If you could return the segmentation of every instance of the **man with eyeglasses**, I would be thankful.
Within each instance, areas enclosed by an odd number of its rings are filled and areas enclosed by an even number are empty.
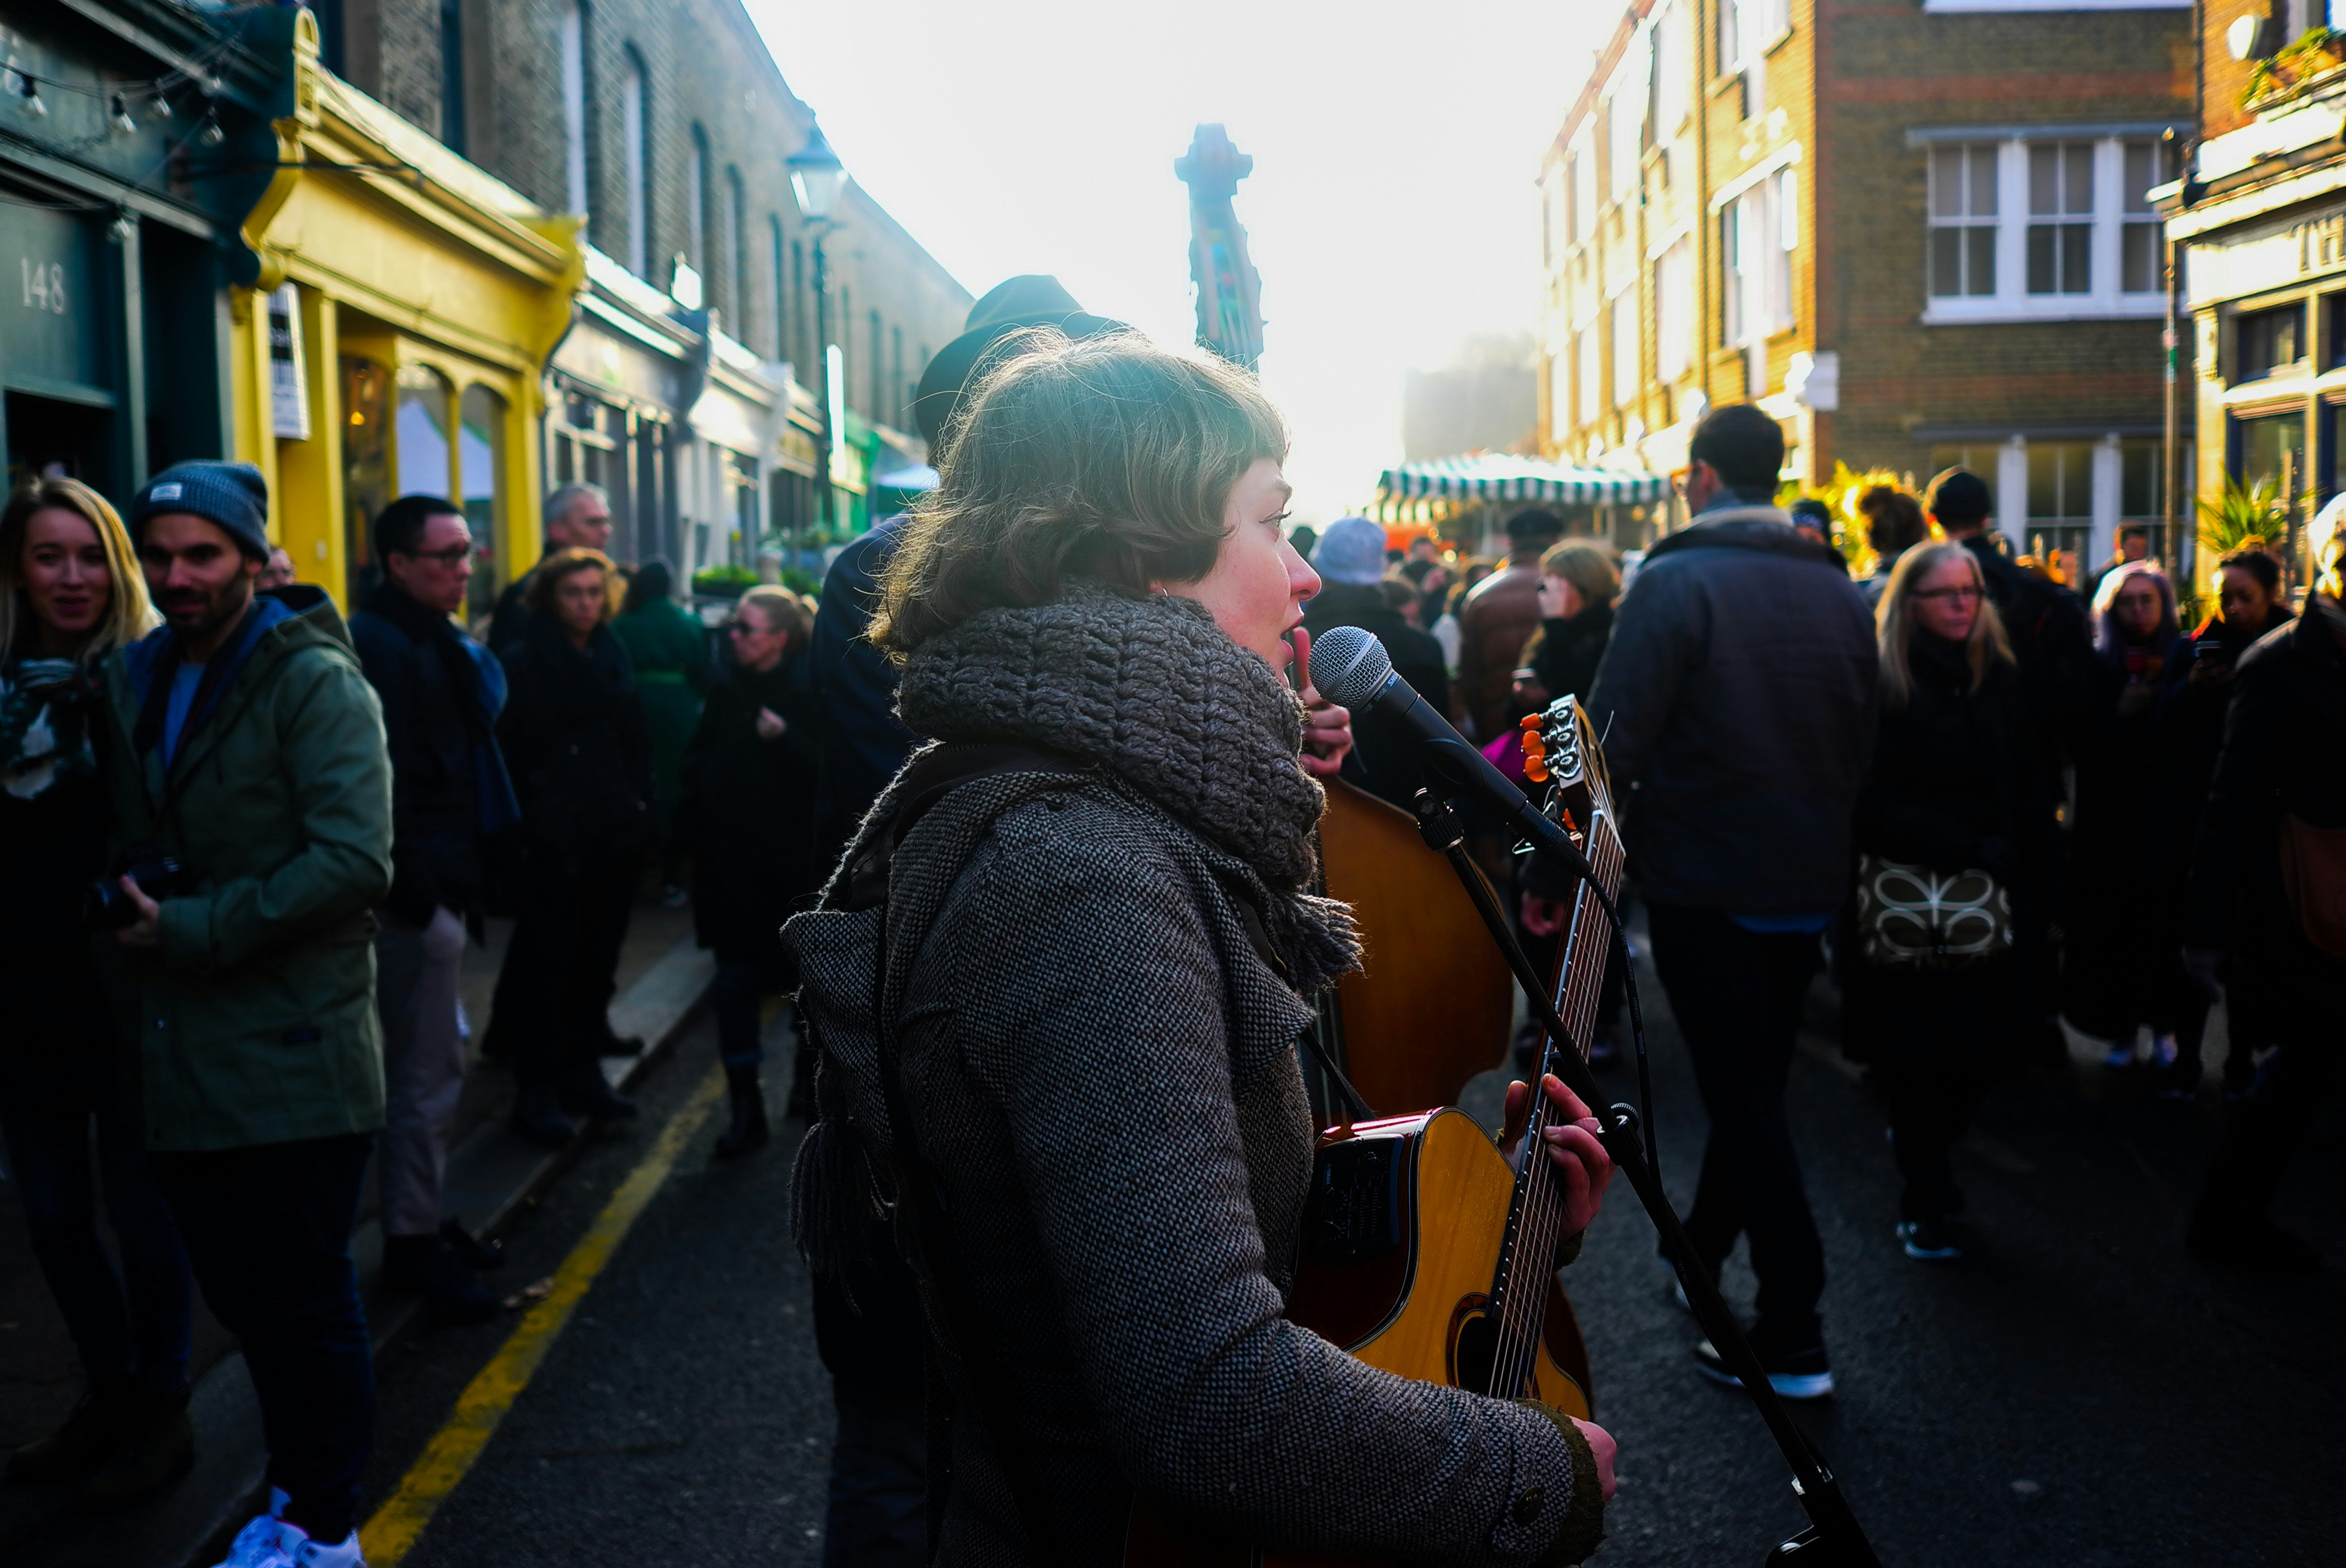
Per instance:
[[[442,1178],[465,1064],[457,1016],[458,976],[467,934],[481,935],[486,911],[487,842],[517,814],[494,733],[504,694],[503,671],[456,624],[474,568],[474,541],[459,508],[444,498],[411,494],[387,505],[374,524],[375,554],[383,576],[349,624],[362,668],[381,701],[393,775],[392,884],[381,908],[374,942],[386,1083],[386,1120],[380,1150],[385,1285],[420,1292],[436,1316],[460,1321],[486,1319],[499,1308],[474,1271],[495,1255],[442,1215]]]

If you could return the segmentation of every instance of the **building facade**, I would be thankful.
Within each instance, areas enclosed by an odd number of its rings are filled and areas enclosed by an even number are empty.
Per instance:
[[[1545,285],[1541,407],[1544,454],[1667,473],[1683,465],[1691,423],[1714,403],[1755,401],[1786,427],[1788,480],[1820,484],[1840,464],[1916,475],[1961,462],[1995,487],[2000,527],[2015,548],[2106,556],[2119,522],[2161,518],[2164,272],[2157,217],[2148,203],[2192,115],[2191,12],[2188,5],[1935,0],[1886,8],[1827,0],[1642,0],[1625,14],[1545,158],[1540,185]]]
[[[2198,499],[2219,504],[2228,487],[2271,486],[2264,533],[2300,587],[2337,522],[2341,423],[2346,423],[2346,42],[2329,36],[2321,12],[2305,5],[2213,0],[2203,7],[2201,135],[2186,174],[2157,195],[2169,237],[2182,255],[2192,347],[2187,395],[2197,414],[2191,468]],[[2204,586],[2214,564],[2203,559],[2193,575]]]
[[[269,179],[268,173],[226,168],[214,146],[266,134],[279,83],[264,63],[240,47],[235,30],[167,0],[94,0],[79,6],[16,7],[0,24],[0,231],[7,237],[17,298],[0,304],[0,436],[10,489],[46,473],[81,479],[119,501],[155,470],[184,458],[219,458],[233,445],[227,338],[239,221]]]
[[[972,297],[875,202],[852,183],[824,239],[830,290],[815,299],[814,234],[796,209],[785,161],[810,138],[813,114],[791,91],[739,0],[327,0],[319,6],[329,64],[403,117],[548,209],[579,216],[596,262],[569,341],[556,356],[546,446],[549,474],[606,484],[627,545],[691,566],[753,553],[762,533],[803,527],[817,513],[812,430],[823,421],[825,341],[838,348],[842,412],[911,447],[909,401],[931,351],[959,333]],[[836,497],[832,517],[858,515],[852,489]]]

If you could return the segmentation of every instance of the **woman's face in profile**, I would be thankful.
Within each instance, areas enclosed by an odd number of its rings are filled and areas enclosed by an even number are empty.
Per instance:
[[[1284,526],[1290,490],[1275,461],[1260,458],[1234,484],[1225,508],[1223,540],[1214,567],[1194,583],[1158,585],[1164,590],[1199,602],[1233,642],[1262,657],[1275,672],[1285,674],[1293,654],[1286,635],[1302,621],[1301,602],[1319,593],[1321,581],[1286,539]]]

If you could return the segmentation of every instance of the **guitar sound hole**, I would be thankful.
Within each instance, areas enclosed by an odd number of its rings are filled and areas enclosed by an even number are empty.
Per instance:
[[[1490,1316],[1478,1312],[1464,1319],[1459,1325],[1454,1349],[1454,1380],[1456,1386],[1477,1394],[1491,1394],[1490,1383],[1498,1338],[1496,1323]]]

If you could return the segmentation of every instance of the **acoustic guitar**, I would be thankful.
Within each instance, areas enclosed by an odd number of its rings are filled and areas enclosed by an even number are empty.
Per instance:
[[[1520,1169],[1501,1155],[1491,1134],[1454,1108],[1336,1125],[1319,1139],[1289,1318],[1369,1364],[1401,1376],[1507,1399],[1529,1398],[1584,1420],[1591,1414],[1586,1354],[1552,1262],[1562,1241],[1564,1191],[1542,1149],[1551,1104],[1535,1095]],[[1608,897],[1617,896],[1625,859],[1600,750],[1585,711],[1568,696],[1526,725],[1527,779],[1550,785],[1545,808],[1586,857]],[[1283,1554],[1166,1517],[1138,1501],[1127,1538],[1127,1568],[1300,1568],[1333,1561]],[[1554,984],[1556,1011],[1584,1052],[1596,1014],[1613,936],[1610,921],[1585,884],[1574,892]]]

